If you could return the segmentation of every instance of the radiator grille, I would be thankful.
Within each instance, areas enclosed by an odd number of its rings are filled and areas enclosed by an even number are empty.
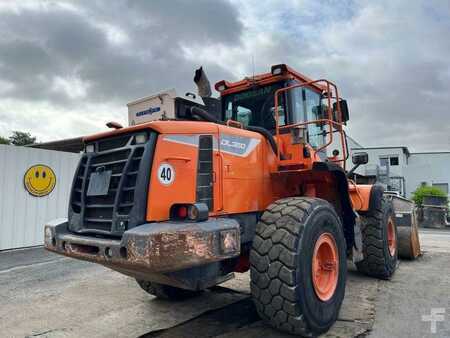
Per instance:
[[[74,180],[69,211],[69,225],[75,232],[90,232],[109,235],[119,235],[129,228],[137,224],[129,224],[145,218],[143,206],[147,204],[140,201],[136,204],[138,189],[146,201],[146,194],[149,178],[154,146],[156,138],[156,133],[149,133],[148,142],[136,145],[135,134],[127,134],[112,138],[94,141],[95,153],[84,153],[81,160]],[[111,171],[111,179],[107,194],[99,196],[88,196],[87,192],[91,175],[98,167],[105,171]]]

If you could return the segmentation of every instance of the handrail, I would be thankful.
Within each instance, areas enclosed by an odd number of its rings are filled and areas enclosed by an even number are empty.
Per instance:
[[[329,146],[333,141],[333,125],[336,125],[339,132],[342,150],[342,159],[337,160],[334,162],[343,162],[344,170],[346,163],[346,150],[344,146],[345,142],[343,133],[342,114],[339,103],[339,96],[337,86],[333,83],[325,79],[318,79],[320,80],[315,80],[296,84],[276,90],[274,95],[276,134],[277,140],[279,140],[280,133],[280,129],[284,129],[307,125],[313,123],[325,123],[329,125],[330,130],[329,135],[330,133],[329,141],[325,144],[317,149],[316,153]],[[297,123],[289,125],[281,126],[279,124],[279,113],[278,98],[281,93],[296,88],[309,86],[319,82],[326,82],[328,110],[328,119],[322,119]],[[331,106],[331,101],[332,97],[337,103],[337,110],[340,123],[333,120],[333,112]],[[279,163],[281,159],[280,147],[277,148],[277,159]],[[335,96],[333,98],[331,87],[334,89]]]

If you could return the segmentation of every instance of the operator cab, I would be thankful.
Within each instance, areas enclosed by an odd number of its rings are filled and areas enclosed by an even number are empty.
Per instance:
[[[273,135],[290,133],[295,126],[301,126],[305,142],[314,149],[319,150],[318,154],[322,159],[326,158],[326,145],[330,139],[327,135],[342,131],[342,124],[348,120],[348,111],[346,102],[337,97],[337,89],[327,81],[314,81],[296,72],[285,65],[277,65],[272,67],[271,73],[264,74],[233,83],[222,81],[218,82],[215,87],[221,93],[222,113],[221,120],[226,121],[231,120],[239,122],[244,128],[251,127],[258,127],[266,129]],[[331,123],[329,116],[331,106]]]

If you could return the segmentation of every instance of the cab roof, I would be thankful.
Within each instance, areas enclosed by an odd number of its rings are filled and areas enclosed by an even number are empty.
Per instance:
[[[256,75],[251,77],[247,77],[242,80],[235,82],[231,82],[224,80],[220,81],[215,84],[215,89],[220,92],[221,96],[246,90],[255,85],[265,85],[284,80],[297,80],[304,83],[314,81],[310,78],[302,74],[297,72],[286,64],[279,64],[271,66],[271,72]],[[320,92],[326,92],[327,90],[326,86],[317,83],[309,85],[309,87]]]

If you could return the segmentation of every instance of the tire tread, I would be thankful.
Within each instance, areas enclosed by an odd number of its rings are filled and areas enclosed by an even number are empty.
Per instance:
[[[386,254],[385,241],[383,237],[384,217],[384,213],[393,211],[389,201],[384,196],[381,201],[381,208],[374,209],[365,213],[361,213],[361,227],[363,246],[363,253],[364,259],[356,264],[358,271],[370,276],[382,279],[389,279],[392,275],[396,267],[396,259],[394,265]]]
[[[251,288],[256,308],[260,316],[278,329],[287,332],[308,337],[314,336],[307,324],[296,301],[296,297],[298,285],[295,285],[296,275],[295,267],[298,259],[298,254],[296,250],[304,228],[304,222],[313,208],[319,205],[330,204],[326,201],[314,198],[302,197],[292,197],[276,201],[267,208],[256,228],[255,242],[259,245],[253,245],[250,258],[252,276],[259,275],[258,282],[252,281]],[[270,280],[268,286],[259,282],[261,278]],[[267,247],[272,247],[266,257],[265,255]]]

